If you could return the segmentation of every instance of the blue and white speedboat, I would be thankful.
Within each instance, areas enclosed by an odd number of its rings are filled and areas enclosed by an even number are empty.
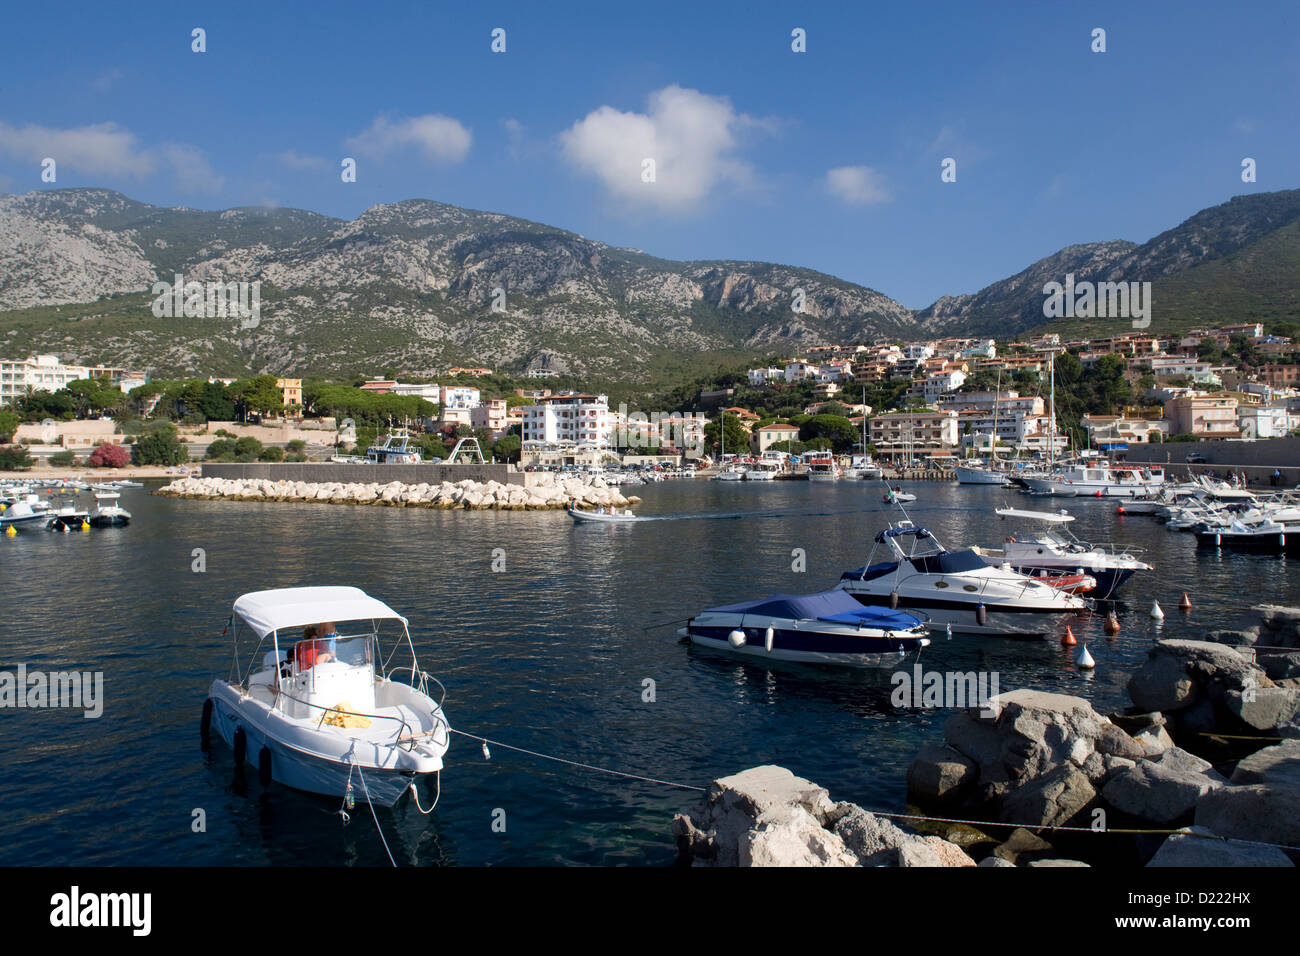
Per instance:
[[[867,667],[892,667],[907,655],[929,645],[928,624],[919,617],[885,608],[864,607],[845,591],[836,589],[808,595],[775,595],[752,601],[707,609],[694,617],[677,633],[697,645],[758,658]]]
[[[1002,565],[991,566],[973,549],[950,551],[944,548],[929,530],[905,521],[878,533],[866,566],[843,573],[838,586],[864,605],[927,614],[932,630],[996,636],[1042,637],[1061,633],[1066,617],[1089,608],[1087,601]],[[884,549],[887,560],[873,562],[877,549]]]

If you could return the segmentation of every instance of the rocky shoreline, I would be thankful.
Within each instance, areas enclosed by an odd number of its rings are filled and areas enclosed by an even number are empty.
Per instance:
[[[566,509],[576,502],[578,508],[585,509],[613,506],[622,508],[641,503],[639,497],[622,495],[616,486],[608,485],[599,477],[557,477],[543,474],[526,484],[504,484],[496,481],[478,482],[467,479],[455,482],[409,484],[396,481],[381,483],[312,482],[258,479],[184,478],[173,481],[152,493],[168,497],[210,500],[302,502],[399,507],[418,507],[448,510],[543,510]]]
[[[1233,630],[1212,632],[1204,641],[1158,640],[1127,685],[1132,705],[1124,713],[1102,715],[1083,698],[1022,688],[995,696],[987,709],[959,711],[944,724],[943,741],[925,745],[908,770],[909,814],[919,818],[906,828],[853,804],[831,801],[827,791],[781,767],[762,766],[714,781],[702,803],[672,821],[681,865],[762,866],[1294,866],[1300,862],[1300,608],[1259,606]],[[969,821],[959,824],[934,821],[938,817]]]

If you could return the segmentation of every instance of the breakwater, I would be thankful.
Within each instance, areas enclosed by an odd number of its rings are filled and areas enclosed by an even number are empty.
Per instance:
[[[507,464],[446,464],[431,462],[403,464],[289,463],[225,463],[205,462],[202,466],[202,478],[253,479],[312,483],[385,484],[395,481],[408,485],[454,483],[467,479],[481,483],[495,481],[504,484],[525,485],[535,474],[513,471]]]
[[[416,481],[412,473],[407,481],[368,482],[362,481],[295,481],[287,479],[202,477],[178,479],[153,492],[164,497],[217,500],[299,502],[447,509],[546,510],[566,508],[573,504],[582,509],[612,506],[623,507],[641,502],[636,496],[627,497],[598,477],[558,477],[547,474],[528,476],[528,483],[504,483],[491,479],[479,482],[463,476],[457,481]],[[367,466],[339,466],[359,471]],[[419,466],[391,466],[406,469]],[[464,475],[459,469],[453,474]]]

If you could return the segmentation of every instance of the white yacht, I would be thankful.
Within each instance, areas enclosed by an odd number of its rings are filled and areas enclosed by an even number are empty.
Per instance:
[[[1086,600],[1003,566],[991,566],[973,550],[948,551],[929,531],[906,520],[879,532],[866,566],[843,573],[838,587],[851,593],[860,603],[928,615],[931,631],[962,633],[1002,636],[1048,637],[1058,634],[1068,615],[1077,614],[1091,606]],[[873,564],[877,551],[884,550],[884,560]]]
[[[92,527],[116,527],[129,525],[132,515],[119,505],[120,494],[116,492],[99,492],[95,494],[96,508],[94,512],[89,515],[89,522]]]
[[[1112,465],[1106,461],[1093,461],[1079,463],[1047,476],[1037,477],[1027,476],[1022,480],[1032,493],[1071,497],[1076,496],[1145,498],[1157,493],[1165,481],[1163,468],[1157,465],[1135,466]]]
[[[237,762],[256,766],[263,786],[273,781],[311,793],[357,798],[390,808],[408,791],[419,800],[417,782],[441,771],[451,731],[440,702],[429,695],[429,684],[442,685],[419,668],[406,619],[380,601],[353,587],[300,587],[250,592],[234,603],[235,666],[230,679],[213,681],[204,707],[203,732],[205,742],[211,727],[234,750]],[[241,665],[240,632],[249,632],[257,642],[245,670]],[[336,623],[339,630],[306,636],[302,629],[320,622]],[[396,647],[381,649],[381,630],[395,638]]]
[[[954,466],[954,474],[959,484],[987,485],[1007,486],[1011,484],[1010,479],[1002,472],[984,462],[969,462]]]
[[[859,480],[877,480],[883,478],[883,469],[878,465],[874,463],[872,455],[853,455],[849,467],[844,470],[842,477],[846,479]]]
[[[1001,549],[980,549],[980,553],[990,565],[1007,564],[1016,570],[1027,573],[1046,571],[1054,574],[1076,572],[1094,578],[1097,584],[1089,596],[1108,600],[1135,572],[1151,570],[1151,566],[1138,558],[1139,550],[1122,545],[1096,544],[1082,542],[1069,531],[1068,524],[1076,518],[1063,510],[1056,512],[1043,512],[1001,507],[994,512],[1004,520],[1016,521],[1035,526],[1033,530],[1007,535]]]
[[[809,481],[818,482],[837,481],[841,476],[841,471],[833,455],[829,452],[813,452],[808,455],[805,460],[807,464],[807,477]]]

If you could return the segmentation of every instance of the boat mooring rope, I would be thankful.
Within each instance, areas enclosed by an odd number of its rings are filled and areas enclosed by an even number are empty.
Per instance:
[[[371,812],[378,832],[391,864],[395,869],[397,865],[393,857],[388,845],[373,805],[363,773],[359,765],[355,765],[358,776],[361,780],[366,797],[366,800]]]
[[[450,727],[451,732],[481,742],[485,747],[485,756],[489,756],[486,750],[488,744],[543,759],[548,760],[583,769],[628,779],[632,779],[664,786],[706,793],[706,788],[596,766],[521,748],[455,729]]]

